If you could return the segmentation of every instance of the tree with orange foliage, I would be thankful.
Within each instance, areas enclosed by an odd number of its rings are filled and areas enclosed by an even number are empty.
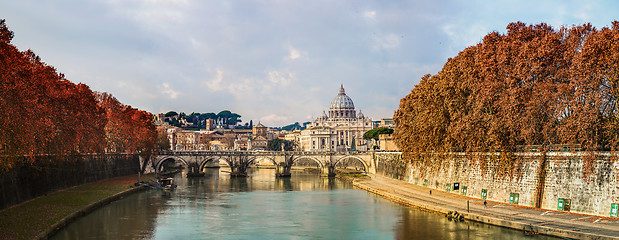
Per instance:
[[[157,149],[157,140],[158,136],[156,128],[153,122],[153,115],[145,111],[135,109],[121,103],[111,95],[107,93],[96,93],[97,100],[100,107],[105,110],[107,121],[105,128],[106,151],[110,152],[125,153],[140,153],[146,161],[154,154]],[[142,164],[143,172],[147,164]]]
[[[31,51],[20,52],[11,42],[13,34],[6,25],[4,20],[0,20],[0,156],[0,170],[9,170],[20,157],[28,156],[31,161],[35,161],[38,154],[64,155],[78,153],[99,153],[105,151],[123,153],[138,153],[148,157],[154,153],[157,136],[152,119],[152,114],[123,105],[108,93],[94,94],[86,84],[75,84],[65,79],[64,75],[57,73],[56,69],[43,63],[39,57]]]
[[[38,56],[31,51],[19,52],[17,48],[10,43],[13,35],[6,26],[4,20],[0,20],[0,122],[1,149],[4,156],[29,156],[33,162],[35,154],[65,154],[77,152],[97,152],[102,150],[102,136],[105,120],[102,116],[103,112],[97,105],[94,96],[88,86],[81,84],[76,85],[66,80],[62,74],[58,74],[54,68],[43,63]],[[5,160],[2,165],[5,169],[10,168],[13,163],[9,160]]]
[[[518,151],[521,146],[563,144],[578,145],[588,151],[615,150],[619,148],[619,125],[616,101],[618,94],[616,86],[619,82],[619,22],[613,22],[613,27],[597,30],[589,24],[556,30],[546,24],[528,25],[518,22],[507,25],[507,34],[489,33],[479,44],[467,48],[446,63],[437,75],[426,75],[401,102],[394,116],[394,120],[398,126],[394,134],[394,139],[409,159],[421,159],[429,153],[464,152],[482,152],[497,151],[506,153]]]

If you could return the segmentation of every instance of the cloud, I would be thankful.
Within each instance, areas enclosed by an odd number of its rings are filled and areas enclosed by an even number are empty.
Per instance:
[[[256,86],[260,86],[261,84],[253,78],[242,78],[235,82],[229,82],[227,89],[229,93],[235,96],[237,100],[244,101],[254,101],[258,99],[256,92],[257,89]]]
[[[164,83],[160,85],[161,93],[162,93],[166,95],[171,99],[175,99],[180,95],[183,93],[176,91],[172,89],[168,83]]]
[[[282,126],[291,122],[290,117],[286,116],[282,116],[274,114],[269,114],[271,115],[264,116],[260,118],[260,122],[261,122],[268,126]]]
[[[269,71],[268,72],[268,78],[269,82],[275,85],[287,86],[296,81],[296,78],[295,73],[289,72]]]
[[[116,11],[123,13],[145,24],[153,26],[164,24],[181,23],[186,21],[186,11],[192,8],[191,4],[185,0],[175,0],[171,1],[161,0],[136,0],[132,1],[118,0],[110,0],[106,2],[111,5]]]
[[[591,14],[596,14],[591,12],[591,11],[593,7],[592,7],[591,3],[583,3],[583,6],[577,9],[575,13],[573,15],[574,18],[582,20],[584,22],[585,22],[589,19]]]
[[[224,70],[219,68],[215,70],[215,74],[209,79],[202,82],[202,85],[206,86],[209,92],[213,93],[216,92],[221,92],[225,95],[230,95],[234,96],[237,101],[240,100],[251,99],[255,94],[256,86],[260,86],[262,85],[259,80],[257,80],[251,77],[243,77],[233,76],[227,77],[224,81]]]
[[[369,19],[374,20],[376,19],[376,11],[367,11],[365,12],[364,12],[363,16]]]
[[[612,1],[526,1],[522,2],[488,1],[395,1],[388,4],[343,0],[328,4],[318,1],[311,1],[300,4],[288,1],[267,1],[257,0],[235,1],[145,0],[59,0],[55,1],[3,1],[0,13],[15,34],[12,42],[21,50],[32,49],[46,62],[65,74],[70,81],[87,83],[93,90],[109,92],[125,103],[140,109],[211,112],[229,109],[242,115],[244,121],[269,116],[275,121],[279,115],[289,117],[290,123],[307,119],[308,113],[318,117],[337,93],[341,82],[350,87],[347,92],[367,117],[379,118],[392,115],[400,99],[410,91],[424,74],[438,72],[449,57],[453,57],[466,47],[477,43],[490,31],[504,32],[508,22],[522,21],[528,24],[547,22],[555,27],[590,22],[597,27],[608,26],[615,18],[619,4]]]
[[[398,48],[400,45],[401,40],[401,36],[392,33],[383,36],[377,37],[375,37],[375,46],[373,46],[377,49],[383,49],[388,50]]]
[[[489,31],[484,25],[480,24],[470,24],[466,26],[461,24],[453,24],[444,24],[441,28],[444,34],[448,37],[450,42],[453,47],[452,51],[460,51],[466,47],[474,45],[482,41],[483,37],[489,33]]]
[[[216,91],[220,91],[225,89],[225,87],[223,84],[223,72],[221,69],[217,69],[215,75],[210,79],[203,82],[203,84],[207,86],[208,90],[212,92]]]
[[[290,54],[288,58],[292,60],[293,60],[297,59],[301,57],[301,52],[300,54],[299,50],[292,48],[291,46],[289,50],[290,52]]]
[[[288,47],[289,55],[285,57],[285,60],[296,60],[302,58],[307,55],[307,53],[295,48],[291,46]]]

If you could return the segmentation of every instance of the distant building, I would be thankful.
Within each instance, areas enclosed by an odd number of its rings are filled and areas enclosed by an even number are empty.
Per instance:
[[[392,134],[380,134],[379,137],[379,149],[385,151],[400,151],[398,146],[397,146],[393,140],[393,138]]]
[[[218,139],[218,137],[213,136],[214,132],[200,131],[193,131],[183,130],[179,128],[168,128],[168,137],[171,143],[171,150],[210,150],[210,143],[214,138]]]
[[[300,137],[301,149],[307,151],[322,151],[326,150],[337,151],[344,151],[357,150],[364,151],[368,150],[368,142],[363,138],[363,134],[372,128],[372,119],[364,116],[360,110],[356,112],[352,99],[346,95],[345,91],[342,85],[337,96],[332,100],[328,114],[323,111],[323,115],[315,119],[307,125],[308,128],[302,131]]]
[[[213,131],[215,128],[215,123],[214,119],[207,118],[209,119],[205,119],[205,130],[209,131]]]
[[[299,130],[295,130],[289,133],[284,136],[284,140],[290,141],[296,143],[297,148],[302,149],[300,141],[301,131]]]
[[[253,135],[251,141],[251,149],[248,150],[259,149],[263,150],[267,149],[267,144],[269,139],[267,137],[267,127],[263,125],[259,122],[258,124],[253,126],[252,131]]]
[[[376,128],[385,127],[394,129],[395,127],[395,126],[394,122],[392,118],[383,118],[379,121],[374,121],[373,124],[374,124],[373,128]]]
[[[302,131],[299,138],[300,142],[300,147],[305,151],[336,151],[338,146],[337,144],[338,138],[336,130],[334,128],[323,126],[317,126],[309,128]]]
[[[251,148],[252,147],[251,144],[250,136],[248,135],[236,135],[234,141],[234,147],[233,149],[238,151],[239,150],[247,150]]]
[[[229,136],[232,135],[234,140],[234,150],[255,150],[260,149],[262,150],[267,149],[267,145],[269,140],[273,139],[273,137],[278,135],[271,133],[267,127],[260,123],[256,124],[258,125],[254,125],[252,129],[217,129],[218,132],[223,132]]]
[[[219,132],[202,130],[198,131],[183,130],[182,128],[175,127],[167,125],[159,127],[165,129],[170,143],[170,150],[213,150],[215,149],[220,150],[229,149],[221,146],[217,146],[217,148],[213,148],[213,142],[220,144],[224,141],[224,134]]]
[[[266,138],[267,134],[267,127],[263,125],[259,122],[257,125],[253,126],[252,131],[253,136],[256,137],[261,136],[265,138]]]
[[[165,114],[163,113],[158,113],[160,114],[155,114],[154,117],[154,121],[155,125],[159,126],[161,125],[168,124],[165,121]]]
[[[251,149],[256,150],[256,149],[265,150],[267,149],[268,141],[265,137],[261,136],[259,136],[252,139]]]

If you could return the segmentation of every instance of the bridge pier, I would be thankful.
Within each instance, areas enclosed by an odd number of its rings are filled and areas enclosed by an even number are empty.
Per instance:
[[[327,165],[322,168],[321,175],[323,177],[334,177],[336,174],[335,170],[335,166],[329,165]]]
[[[236,154],[234,154],[228,157],[229,158],[224,158],[224,161],[226,161],[230,167],[231,171],[231,177],[246,177],[248,176],[247,172],[247,168],[254,162],[253,159],[250,159],[248,154],[243,152],[236,152]]]
[[[291,169],[294,162],[294,155],[287,155],[284,151],[284,161],[277,164],[276,165],[276,177],[291,177]]]
[[[188,164],[188,170],[187,177],[200,177],[204,176],[204,173],[200,171],[198,164],[195,162],[191,162],[193,163]]]
[[[276,165],[276,177],[280,178],[283,177],[291,177],[290,167],[286,166],[282,163]]]

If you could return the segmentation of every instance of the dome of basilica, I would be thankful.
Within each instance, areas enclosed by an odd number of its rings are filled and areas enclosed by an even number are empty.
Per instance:
[[[339,91],[339,93],[332,101],[330,105],[330,109],[355,109],[352,99],[345,94],[345,91],[342,85]]]

